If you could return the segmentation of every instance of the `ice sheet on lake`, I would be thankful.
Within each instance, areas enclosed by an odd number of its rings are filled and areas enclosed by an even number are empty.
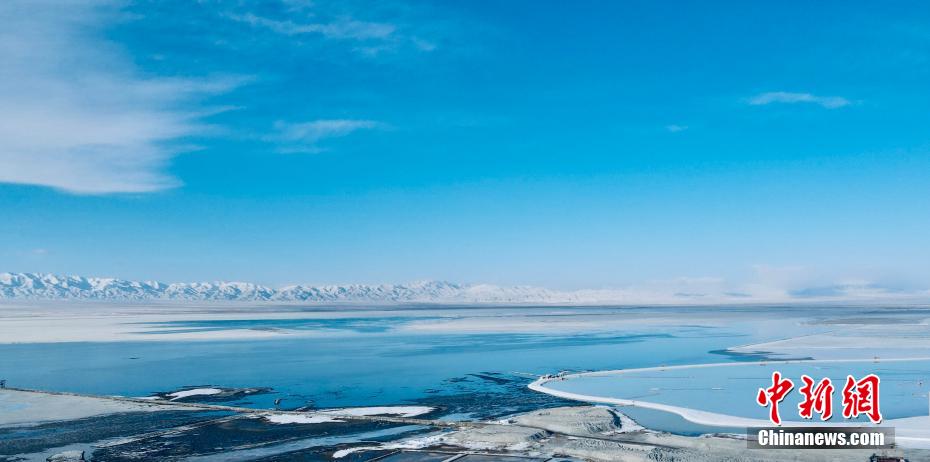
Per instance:
[[[0,391],[0,426],[23,425],[30,425],[46,422],[72,420],[101,415],[129,412],[141,412],[174,410],[174,408],[152,404],[133,403],[86,397],[66,395],[50,395],[4,389]]]

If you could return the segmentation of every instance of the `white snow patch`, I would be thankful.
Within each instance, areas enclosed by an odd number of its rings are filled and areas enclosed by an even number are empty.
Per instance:
[[[355,452],[366,450],[384,450],[407,449],[421,449],[438,445],[444,442],[443,434],[435,434],[427,436],[420,437],[394,442],[387,443],[376,446],[362,446],[340,450],[333,453],[332,458],[339,459]]]
[[[312,414],[303,415],[287,414],[274,414],[264,415],[263,417],[266,421],[277,424],[312,424],[334,422],[342,422],[342,421],[327,415],[322,415],[316,413]]]
[[[172,401],[192,396],[211,395],[222,393],[223,391],[222,389],[214,388],[199,388],[195,389],[187,390],[171,393],[166,396],[171,397]]]
[[[426,406],[380,406],[378,407],[365,407],[349,408],[331,409],[319,412],[327,414],[365,416],[390,415],[404,417],[414,417],[432,412],[435,408]]]
[[[362,447],[349,448],[336,451],[332,454],[332,458],[337,459],[342,458],[350,454],[363,450],[372,449],[376,447],[364,446]]]

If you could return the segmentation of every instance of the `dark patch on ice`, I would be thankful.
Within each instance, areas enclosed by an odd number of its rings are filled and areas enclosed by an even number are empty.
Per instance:
[[[494,373],[473,373],[468,375],[501,385],[510,383],[513,381],[508,379],[496,377],[490,374]]]
[[[464,389],[457,393],[427,396],[410,402],[414,404],[441,408],[444,412],[437,417],[442,420],[442,415],[459,414],[469,414],[469,420],[481,420],[496,419],[513,414],[540,409],[565,406],[579,406],[580,403],[566,400],[542,393],[535,392],[527,388],[528,379],[516,377],[506,383],[489,382],[494,386],[486,386],[476,389]]]
[[[776,356],[771,352],[762,351],[750,352],[738,352],[725,349],[721,349],[717,350],[712,350],[708,353],[727,357],[736,361],[745,362],[774,361],[797,360],[810,360],[815,358],[809,357],[792,357]]]

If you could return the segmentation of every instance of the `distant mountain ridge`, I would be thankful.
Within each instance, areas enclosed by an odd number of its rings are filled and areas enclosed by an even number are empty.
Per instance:
[[[685,280],[678,285],[632,288],[562,291],[530,286],[501,286],[489,284],[460,284],[443,281],[423,281],[406,284],[294,285],[276,288],[245,282],[218,282],[166,283],[155,281],[134,281],[121,279],[33,273],[0,273],[0,300],[77,300],[150,301],[221,301],[268,302],[322,304],[326,303],[387,304],[420,303],[451,304],[542,304],[599,305],[660,304],[687,305],[841,301],[867,302],[900,301],[925,304],[930,303],[930,290],[903,292],[890,291],[878,286],[863,283],[835,285],[792,290],[767,289],[755,294],[732,290],[725,286],[715,287],[715,281]]]
[[[404,284],[365,285],[361,284],[312,286],[306,285],[286,286],[278,289],[251,283],[239,282],[166,283],[155,281],[135,281],[119,279],[30,273],[0,273],[0,299],[65,299],[88,300],[139,300],[229,301],[334,302],[401,303],[431,302],[464,303],[552,303],[577,301],[572,294],[528,286],[502,287],[491,285],[464,285],[441,281],[426,281]]]

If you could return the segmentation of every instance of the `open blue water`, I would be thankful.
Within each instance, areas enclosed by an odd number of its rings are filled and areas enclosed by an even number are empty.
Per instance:
[[[565,370],[599,370],[756,359],[714,354],[730,346],[778,339],[782,336],[816,332],[823,328],[806,323],[810,310],[783,309],[774,316],[758,309],[647,308],[583,309],[583,316],[601,316],[620,322],[621,329],[579,328],[568,334],[559,329],[516,329],[509,333],[440,332],[413,332],[402,327],[415,320],[433,319],[427,312],[411,316],[393,314],[327,319],[309,313],[305,319],[273,320],[268,319],[187,321],[156,324],[150,328],[174,330],[282,329],[320,335],[276,337],[262,340],[105,342],[0,345],[0,375],[12,386],[101,394],[139,396],[191,386],[208,385],[227,387],[271,387],[272,393],[250,397],[246,405],[267,408],[280,396],[290,408],[305,404],[323,407],[386,405],[462,392],[457,386],[466,380],[478,387],[483,383],[468,374],[497,373],[522,385],[533,379],[516,373],[542,374]],[[752,403],[754,389],[765,384],[768,371],[747,369],[725,383],[730,393],[707,392],[719,377],[687,377],[678,387],[699,390],[701,398],[717,411],[758,417]],[[907,414],[917,405],[907,398],[897,404],[890,396],[883,405],[890,417]],[[645,379],[630,383],[633,389],[609,391],[646,398],[654,386]],[[664,383],[661,398],[686,405],[688,395]],[[520,317],[553,316],[552,308],[520,308]],[[895,389],[893,373],[887,371],[889,386],[882,391],[905,399],[907,388]],[[515,309],[507,309],[511,314],[500,317],[502,326],[510,321]],[[558,316],[577,316],[573,309],[563,308]],[[436,316],[450,316],[447,312],[437,309]],[[644,316],[658,321],[641,323]],[[455,316],[471,316],[458,309]],[[913,379],[906,375],[903,384]]]
[[[419,398],[429,391],[444,390],[449,380],[484,372],[522,372],[542,374],[562,369],[593,369],[622,366],[634,367],[652,365],[655,357],[670,363],[685,363],[709,359],[708,351],[724,347],[728,342],[726,337],[704,338],[680,332],[675,334],[566,337],[522,334],[470,335],[429,335],[353,334],[332,338],[302,338],[240,341],[142,342],[0,345],[0,370],[11,386],[103,394],[138,396],[195,385],[216,385],[226,387],[270,387],[282,395],[313,402],[320,407],[390,404]],[[254,405],[266,408],[275,395],[263,395]]]
[[[280,329],[326,333],[321,336],[284,336],[261,340],[105,342],[0,345],[0,375],[12,386],[91,393],[139,396],[195,385],[213,385],[227,387],[271,387],[277,393],[253,398],[254,406],[265,407],[277,396],[288,396],[293,401],[311,401],[319,407],[398,403],[448,391],[450,381],[482,372],[546,374],[563,369],[578,370],[649,366],[658,363],[683,364],[721,358],[709,352],[754,339],[735,329],[694,325],[640,326],[620,332],[576,332],[569,334],[546,332],[492,333],[401,333],[397,328],[407,323],[431,318],[422,314],[408,317],[387,314],[383,316],[327,319],[308,314],[306,319],[204,320],[152,324],[151,328],[174,330]],[[533,314],[533,309],[525,309],[520,315]]]

